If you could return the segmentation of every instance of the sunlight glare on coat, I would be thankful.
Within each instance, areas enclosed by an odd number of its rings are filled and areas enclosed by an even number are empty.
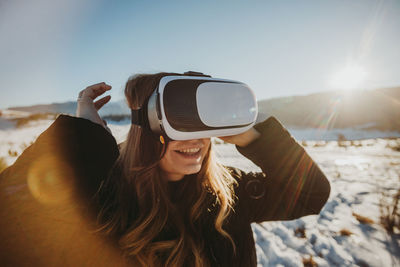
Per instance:
[[[67,164],[59,161],[56,157],[49,155],[43,156],[34,163],[28,172],[27,179],[28,186],[31,193],[36,200],[43,204],[56,204],[63,203],[71,199],[73,192],[73,172]]]

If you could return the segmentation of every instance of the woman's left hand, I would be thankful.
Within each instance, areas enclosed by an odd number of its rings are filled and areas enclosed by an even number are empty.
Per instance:
[[[248,130],[247,131],[240,134],[235,135],[231,136],[217,137],[226,142],[237,145],[241,147],[245,147],[246,146],[255,140],[261,135],[257,130],[253,127]]]

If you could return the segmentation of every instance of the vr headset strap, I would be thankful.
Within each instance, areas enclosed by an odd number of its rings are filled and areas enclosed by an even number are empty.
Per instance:
[[[136,110],[131,109],[131,123],[139,126],[142,127],[144,131],[148,132],[149,135],[152,136],[163,144],[165,144],[171,140],[166,136],[160,135],[156,135],[150,130],[150,126],[148,125],[148,121],[146,120],[147,114],[148,113],[144,111],[148,109],[146,105],[145,108],[136,109]]]

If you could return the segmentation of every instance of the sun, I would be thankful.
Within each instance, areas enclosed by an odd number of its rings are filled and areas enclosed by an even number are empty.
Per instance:
[[[367,72],[366,71],[361,65],[352,63],[353,64],[348,64],[342,69],[333,75],[330,81],[330,86],[336,89],[355,89],[360,87],[364,82],[367,76]]]

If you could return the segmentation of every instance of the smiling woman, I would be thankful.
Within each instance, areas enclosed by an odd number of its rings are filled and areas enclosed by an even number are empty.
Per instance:
[[[257,266],[255,245],[251,223],[278,220],[290,220],[319,212],[327,200],[330,192],[330,185],[324,174],[309,156],[276,118],[272,117],[262,122],[226,137],[226,128],[213,135],[235,145],[238,152],[252,161],[261,168],[263,172],[247,173],[237,168],[220,164],[214,156],[210,135],[187,139],[170,138],[161,140],[150,128],[132,123],[126,140],[118,145],[97,111],[109,101],[109,97],[99,97],[111,89],[106,83],[99,83],[82,90],[78,99],[77,117],[62,115],[18,158],[15,164],[1,173],[0,190],[16,184],[20,191],[12,195],[0,194],[0,203],[5,203],[0,213],[0,262],[8,266],[24,266],[34,262],[42,266],[197,266]],[[171,73],[138,74],[129,78],[125,87],[125,96],[130,109],[139,110],[160,86],[163,77],[179,75],[183,80],[191,75]],[[86,229],[93,224],[101,234],[92,236]],[[22,225],[16,222],[27,222]]]
[[[367,77],[367,73],[365,69],[360,65],[355,63],[349,63],[342,69],[333,75],[330,81],[330,86],[336,89],[356,89],[360,87],[363,83]]]

